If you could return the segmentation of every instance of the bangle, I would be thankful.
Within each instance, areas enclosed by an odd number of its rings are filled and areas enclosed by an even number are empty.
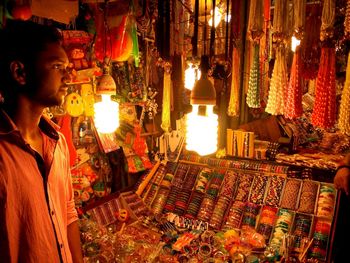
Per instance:
[[[350,165],[341,165],[337,167],[336,171],[337,173],[340,169],[345,168],[349,169],[350,171]]]

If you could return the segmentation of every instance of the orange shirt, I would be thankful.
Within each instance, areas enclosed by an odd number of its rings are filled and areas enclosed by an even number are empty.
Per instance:
[[[44,141],[43,150],[43,158],[38,154],[25,142],[17,128],[5,112],[0,109],[0,262],[60,262],[60,253],[63,262],[72,262],[67,236],[67,226],[78,219],[74,204],[74,198],[71,181],[69,162],[69,154],[66,142],[62,134],[58,133],[56,125],[42,116],[39,126],[42,132]]]

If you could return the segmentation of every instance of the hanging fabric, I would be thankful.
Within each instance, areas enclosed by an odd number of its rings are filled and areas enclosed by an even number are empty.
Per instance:
[[[288,84],[285,48],[281,46],[276,49],[276,57],[270,84],[270,88],[268,98],[267,105],[265,111],[273,115],[278,115],[283,114],[285,93]]]
[[[260,45],[255,43],[254,45],[253,64],[250,70],[249,80],[249,84],[248,89],[246,101],[248,106],[251,108],[260,108],[261,104],[260,103],[260,73],[259,52],[259,47]]]
[[[163,97],[162,102],[163,100],[162,109],[162,119],[161,128],[162,128],[164,132],[170,132],[171,128],[170,109],[171,111],[171,70],[170,63],[165,63],[164,69],[163,90]]]
[[[321,128],[332,128],[335,123],[336,115],[336,96],[335,73],[335,49],[333,48],[324,47],[321,51],[321,57],[319,70],[316,82],[316,88],[315,101],[313,109],[312,116],[311,120],[313,125]]]
[[[302,103],[302,81],[300,69],[301,58],[300,54],[300,50],[301,49],[297,48],[294,54],[289,83],[286,92],[286,99],[284,113],[284,117],[291,119],[296,118],[301,116],[303,112]]]
[[[339,115],[338,126],[341,132],[349,136],[350,136],[350,54],[349,52],[348,57],[346,73],[346,78],[344,86],[341,97],[341,101],[339,111]]]

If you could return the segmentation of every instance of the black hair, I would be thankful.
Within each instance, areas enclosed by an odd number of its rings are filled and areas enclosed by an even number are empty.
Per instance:
[[[6,100],[6,97],[11,96],[11,90],[15,84],[12,79],[10,69],[11,62],[17,60],[22,62],[26,66],[33,65],[40,52],[45,50],[47,44],[54,43],[60,43],[62,40],[62,36],[56,28],[51,26],[41,25],[30,21],[12,20],[8,20],[4,28],[0,30],[0,92]]]

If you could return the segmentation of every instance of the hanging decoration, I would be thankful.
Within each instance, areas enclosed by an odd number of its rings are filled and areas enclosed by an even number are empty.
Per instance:
[[[296,50],[297,46],[299,46],[304,34],[305,22],[306,2],[306,0],[301,0],[299,1],[294,1],[293,6],[293,12],[294,10],[293,19],[294,23],[293,28],[293,34],[291,44],[291,49],[294,53]]]
[[[230,1],[228,0],[226,2],[226,11],[225,18],[226,16],[225,31],[225,58],[226,62],[221,69],[219,64],[216,69],[218,74],[217,73],[218,78],[222,80],[222,87],[220,93],[219,103],[218,126],[218,146],[219,150],[216,153],[220,155],[221,152],[226,152],[228,120],[227,115],[228,101],[227,94],[228,88],[229,66],[228,60],[229,61],[229,19],[230,14],[229,13]]]
[[[325,0],[323,5],[322,14],[322,20],[320,36],[320,40],[323,41],[327,39],[328,38],[332,38],[333,36],[334,31],[335,11],[335,0]]]
[[[264,10],[264,1],[260,0],[251,0],[250,5],[249,13],[248,30],[247,32],[249,37],[251,41],[256,42],[258,43],[263,34],[264,16],[263,14]]]
[[[239,55],[237,48],[234,48],[232,54],[232,59],[231,84],[231,88],[229,102],[227,114],[232,117],[235,117],[239,115],[239,100],[240,96],[239,87],[239,80],[240,76],[239,69],[240,60]]]
[[[241,63],[240,58],[240,51],[235,42],[239,35],[242,28],[241,21],[239,16],[232,16],[230,38],[230,46],[233,47],[232,51],[231,74],[231,85],[229,103],[227,112],[228,116],[235,117],[239,116],[240,110],[240,78],[241,80],[240,71],[240,67]],[[231,11],[232,14],[240,12],[241,6],[244,3],[241,1],[233,1]]]
[[[288,1],[282,0],[275,0],[273,24],[273,35],[272,33],[273,42],[282,43],[286,41],[288,41],[289,29],[289,22],[288,5]]]
[[[302,82],[300,68],[301,61],[300,48],[298,48],[303,37],[304,36],[305,22],[306,0],[301,0],[299,1],[295,1],[293,6],[294,16],[293,34],[291,44],[292,44],[291,48],[294,53],[293,56],[293,61],[291,69],[290,77],[286,92],[286,99],[284,107],[284,117],[291,119],[296,118],[301,116],[303,111],[302,106]]]
[[[137,31],[137,25],[135,17],[135,11],[133,3],[135,1],[131,1],[131,29],[132,41],[133,45],[132,52],[134,58],[134,62],[136,67],[139,67],[140,60],[139,53],[139,49]]]
[[[289,83],[286,92],[286,99],[284,111],[284,117],[291,119],[296,118],[301,116],[303,112],[302,103],[302,81],[300,69],[301,57],[299,48],[297,48],[293,58]]]
[[[284,107],[285,101],[285,92],[287,88],[288,82],[287,72],[286,57],[286,49],[285,44],[289,39],[289,21],[288,6],[288,2],[283,0],[276,0],[275,4],[273,24],[273,35],[272,33],[273,42],[275,42],[276,48],[276,57],[272,74],[267,104],[265,111],[273,115],[283,114]]]
[[[348,57],[346,73],[346,78],[344,86],[342,93],[340,106],[339,111],[339,115],[338,126],[341,132],[349,136],[350,136],[350,106],[349,108],[350,102],[350,54],[349,52]]]
[[[272,49],[271,40],[272,40],[271,33],[271,1],[269,0],[264,0],[264,34],[262,38],[262,41],[260,41],[260,51],[261,55],[260,59],[261,63],[261,69],[262,75],[266,75],[263,73],[269,72],[270,65],[269,64],[269,55]],[[262,77],[261,80],[260,94],[260,98],[266,98],[268,93],[269,85],[269,78],[267,77]]]
[[[300,45],[301,49],[301,56],[302,60],[301,69],[301,73],[302,77],[306,80],[311,80],[317,78],[318,69],[320,62],[320,58],[321,50],[319,41],[321,22],[321,10],[319,4],[314,4],[310,5],[307,5],[307,9],[306,11],[307,15],[305,23],[305,32],[308,32],[304,36],[303,40]]]
[[[287,75],[286,56],[284,47],[279,47],[276,51],[276,57],[272,75],[269,92],[267,105],[265,111],[273,115],[283,114],[285,93],[288,83]]]
[[[293,1],[294,17],[294,25],[293,29],[295,37],[300,40],[301,39],[303,38],[305,26],[305,22],[306,4],[306,0],[299,0],[297,1]]]
[[[111,60],[116,61],[126,61],[130,56],[133,51],[134,44],[132,35],[127,28],[128,20],[128,16],[124,15],[119,25],[115,27],[110,28],[108,32],[107,40],[110,39],[111,51]],[[103,53],[98,52],[100,53],[96,54],[96,55],[99,60],[103,60]],[[95,47],[99,50],[99,46]],[[97,41],[96,45],[99,43]]]
[[[163,92],[162,107],[162,119],[161,128],[162,128],[164,132],[170,132],[171,128],[171,120],[170,116],[171,106],[171,64],[167,61],[164,66]]]
[[[336,96],[335,73],[335,49],[333,48],[323,47],[321,51],[321,56],[320,65],[316,82],[316,88],[315,101],[311,119],[313,125],[322,128],[331,128],[335,124],[336,114]]]
[[[344,31],[346,32],[344,32],[346,36],[349,36],[350,34],[350,2],[349,0],[347,1],[346,10],[344,24]]]
[[[260,108],[260,75],[261,77],[260,70],[260,61],[259,57],[260,43],[260,39],[263,35],[263,31],[264,7],[263,8],[264,1],[258,0],[253,0],[250,5],[248,27],[248,36],[252,42],[254,50],[253,55],[253,63],[250,70],[249,81],[248,86],[247,97],[246,101],[248,106],[252,108]]]
[[[249,84],[246,101],[248,106],[251,108],[260,108],[261,104],[260,103],[260,73],[259,52],[259,44],[254,44],[253,64],[250,70],[249,83]]]

